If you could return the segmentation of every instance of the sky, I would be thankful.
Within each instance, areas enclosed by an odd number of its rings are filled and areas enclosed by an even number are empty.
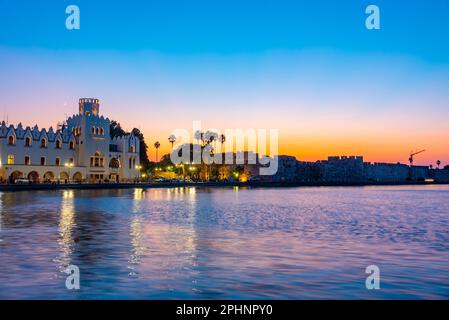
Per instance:
[[[236,0],[181,1],[163,0],[95,1],[91,0],[51,1],[0,0],[0,116],[14,124],[50,126],[77,112],[77,102],[80,97],[100,98],[102,114],[120,122],[125,129],[140,128],[150,146],[156,141],[162,142],[159,154],[170,151],[168,137],[172,130],[179,128],[192,129],[192,121],[201,121],[203,129],[279,129],[279,153],[294,155],[300,160],[326,159],[328,155],[363,155],[367,162],[406,162],[412,150],[427,149],[414,159],[416,164],[434,165],[437,159],[449,165],[449,6],[449,0],[415,1],[393,0],[290,1]],[[365,28],[366,8],[370,3],[380,7],[380,31]],[[72,3],[80,8],[80,30],[67,30],[65,9]],[[155,149],[151,147],[148,155],[155,160]]]

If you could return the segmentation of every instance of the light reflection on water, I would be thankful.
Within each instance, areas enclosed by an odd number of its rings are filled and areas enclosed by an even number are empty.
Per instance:
[[[0,193],[0,298],[49,298],[53,299],[76,298],[196,298],[200,299],[221,298],[348,298],[449,298],[449,186],[408,186],[403,187],[305,188],[264,189],[232,188],[175,188],[120,190],[78,190]],[[81,270],[81,290],[71,292],[65,288],[65,268],[70,264],[76,264]],[[365,266],[377,264],[381,271],[381,291],[365,290]]]

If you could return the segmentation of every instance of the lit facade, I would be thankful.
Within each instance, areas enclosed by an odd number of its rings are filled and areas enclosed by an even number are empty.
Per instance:
[[[79,113],[68,118],[65,124],[54,130],[51,126],[48,130],[44,129],[25,127],[20,123],[16,127],[2,122],[0,129],[0,180],[5,181],[14,181],[20,178],[24,178],[34,181],[58,181],[62,182],[71,181],[131,181],[139,178],[140,159],[139,154],[140,142],[138,137],[132,134],[110,139],[110,120],[99,114],[99,99],[81,98],[79,102]]]

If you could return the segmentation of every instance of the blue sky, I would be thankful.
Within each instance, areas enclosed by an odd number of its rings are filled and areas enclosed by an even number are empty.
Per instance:
[[[449,130],[445,120],[449,114],[449,0],[415,1],[392,0],[292,1],[221,1],[217,0],[201,1],[42,1],[0,0],[0,110],[13,121],[31,124],[38,119],[42,126],[54,125],[64,114],[74,112],[77,99],[82,96],[99,97],[102,102],[102,111],[129,127],[140,126],[150,141],[159,140],[164,141],[170,130],[179,127],[190,128],[191,120],[202,120],[205,125],[217,128],[243,126],[281,128],[281,149],[304,159],[322,158],[331,153],[360,153],[372,160],[406,161],[408,152],[414,148],[424,147],[434,151],[427,157],[440,157],[449,161],[449,155],[444,151],[448,144],[441,141],[449,137]],[[365,28],[365,9],[368,4],[377,4],[381,11],[381,31],[370,31]],[[65,28],[65,7],[70,4],[78,5],[81,12],[81,30],[69,31]]]
[[[261,52],[276,49],[294,50],[308,48],[328,48],[354,52],[368,52],[372,51],[405,54],[436,62],[447,62],[449,58],[449,44],[447,31],[449,27],[449,0],[413,1],[396,0],[382,1],[343,0],[293,1],[236,0],[176,1],[171,0],[119,1],[49,1],[25,1],[21,0],[9,1],[1,0],[0,25],[2,45],[11,46],[48,48],[60,50],[69,49],[103,49],[125,51],[152,50],[169,54],[206,53],[232,54]],[[68,33],[64,24],[65,7],[69,4],[79,5],[81,12],[81,31]],[[377,4],[381,9],[381,32],[370,32],[364,27],[365,11],[367,4]]]

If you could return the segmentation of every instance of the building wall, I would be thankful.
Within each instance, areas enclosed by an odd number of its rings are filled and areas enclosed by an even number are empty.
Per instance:
[[[79,100],[79,113],[67,119],[67,123],[55,131],[51,128],[39,130],[37,126],[23,128],[22,124],[7,126],[4,121],[0,127],[0,180],[13,180],[18,177],[30,178],[30,174],[34,181],[37,172],[38,179],[65,180],[98,180],[111,179],[123,181],[133,180],[139,177],[139,169],[140,164],[139,153],[140,142],[137,136],[131,135],[110,139],[110,120],[100,115],[100,107],[98,99],[88,99],[84,98]],[[110,167],[111,159],[117,159],[119,164],[118,168]],[[42,140],[46,140],[46,146],[42,146]],[[41,162],[41,157],[45,158],[45,162]],[[26,145],[27,137],[30,145]],[[11,164],[11,156],[15,158]],[[11,136],[14,143],[10,144]],[[27,156],[30,162],[25,162]]]

